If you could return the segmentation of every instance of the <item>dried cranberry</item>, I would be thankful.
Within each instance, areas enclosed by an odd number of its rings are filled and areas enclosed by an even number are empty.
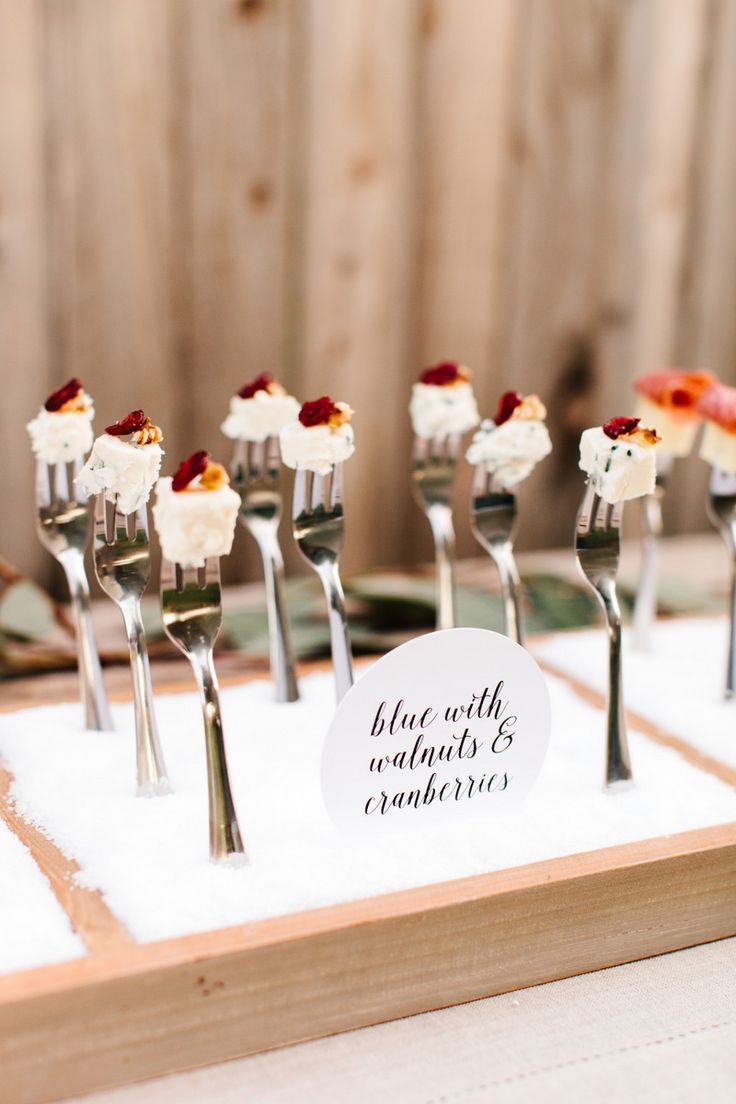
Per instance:
[[[670,397],[672,405],[676,407],[689,407],[695,404],[696,397],[693,393],[683,388],[674,388],[671,393]]]
[[[500,397],[496,413],[493,420],[498,427],[510,419],[514,411],[523,401],[523,397],[518,391],[507,391]]]
[[[269,386],[274,382],[273,377],[267,373],[263,373],[252,381],[241,388],[237,393],[240,398],[245,399],[251,398],[259,391],[267,391]]]
[[[640,422],[640,418],[620,416],[613,418],[602,426],[603,432],[610,438],[614,440],[622,435],[631,433],[636,429]]]
[[[425,370],[420,377],[420,382],[427,385],[446,386],[455,383],[461,376],[459,366],[453,362],[443,362]]]
[[[52,412],[57,411],[68,402],[74,399],[83,389],[81,381],[77,378],[72,378],[59,389],[52,393],[47,399],[44,405],[46,410]]]
[[[299,421],[306,427],[326,424],[332,415],[337,412],[337,408],[332,399],[328,396],[322,396],[316,400],[305,402],[302,407],[299,414]]]
[[[172,487],[173,491],[178,492],[183,490],[198,476],[203,474],[209,462],[209,453],[203,449],[194,453],[185,460],[181,462],[172,479]]]
[[[126,415],[123,419],[105,428],[105,433],[112,436],[123,436],[133,433],[142,428],[145,424],[147,419],[143,410],[135,410]]]

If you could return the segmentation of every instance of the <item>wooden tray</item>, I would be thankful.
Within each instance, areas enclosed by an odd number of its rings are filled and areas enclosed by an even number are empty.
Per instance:
[[[0,1055],[3,1101],[30,1104],[187,1068],[561,978],[736,934],[736,824],[722,825],[221,930],[144,945],[135,943],[98,894],[75,885],[75,866],[50,841],[16,814],[7,798],[11,777],[0,771],[0,814],[31,850],[89,950],[87,958],[0,977]],[[657,742],[673,746],[699,767],[735,785],[736,772],[637,717],[631,722]],[[578,687],[589,700],[597,695]]]

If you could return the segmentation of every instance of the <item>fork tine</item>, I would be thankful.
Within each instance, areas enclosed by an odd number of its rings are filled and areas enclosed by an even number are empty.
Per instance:
[[[265,451],[266,457],[265,464],[268,476],[274,479],[278,476],[281,462],[279,440],[277,436],[271,435],[266,439],[265,446]]]
[[[220,586],[220,561],[219,557],[215,556],[206,559],[204,571],[205,571],[206,583],[211,586],[214,585]]]
[[[579,509],[576,527],[576,532],[578,536],[584,536],[590,531],[596,497],[595,492],[591,483],[587,481],[585,492]]]
[[[447,440],[447,435],[438,434],[433,437],[430,442],[430,460],[434,463],[441,463],[444,459]]]
[[[342,463],[337,463],[334,467],[332,475],[331,496],[329,505],[333,508],[342,504],[343,498],[343,467]]]
[[[266,446],[265,441],[252,443],[250,473],[253,477],[258,478],[262,476],[265,465]]]
[[[415,436],[413,444],[413,460],[416,465],[423,466],[427,461],[429,453],[429,440],[423,437]]]
[[[204,589],[207,584],[207,576],[206,565],[197,568],[195,573],[196,575],[196,584],[199,589]]]
[[[66,463],[59,462],[53,465],[54,473],[53,482],[54,480],[54,491],[55,499],[60,502],[68,502],[70,497],[67,469]]]
[[[610,527],[618,530],[621,528],[622,518],[624,507],[624,501],[619,501],[612,507],[610,519]]]
[[[103,492],[95,496],[95,528],[96,536],[104,541],[108,545],[113,544],[115,539],[115,508],[114,503],[108,501]]]
[[[315,510],[321,507],[325,510],[327,506],[329,486],[331,482],[331,473],[325,475],[318,473],[312,473],[313,479],[312,493],[311,496],[312,509]]]
[[[489,482],[489,474],[482,463],[475,465],[472,487],[472,495],[475,497],[481,497],[487,493]]]
[[[610,528],[610,524],[611,506],[601,497],[597,497],[594,503],[593,513],[594,519],[593,528],[597,530],[606,530]]]
[[[38,461],[36,468],[36,481],[35,485],[36,501],[37,506],[42,507],[48,507],[52,500],[52,495],[50,473],[49,465],[43,461]]]
[[[446,443],[448,462],[455,464],[458,458],[461,442],[461,435],[457,433],[452,433],[447,436]]]
[[[292,517],[295,518],[306,512],[307,504],[307,472],[303,469],[297,469],[295,476],[292,503]]]
[[[160,587],[162,592],[176,589],[176,565],[165,557],[162,556],[161,560],[160,575]]]
[[[123,516],[125,520],[126,534],[129,541],[133,542],[136,540],[137,532],[137,514],[136,512]]]

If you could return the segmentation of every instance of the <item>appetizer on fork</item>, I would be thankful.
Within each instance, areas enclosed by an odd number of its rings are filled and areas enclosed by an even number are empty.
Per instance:
[[[155,716],[149,663],[140,603],[150,578],[150,551],[147,504],[162,461],[161,431],[140,409],[106,428],[105,433],[96,439],[90,457],[80,473],[79,482],[88,495],[96,495],[94,557],[96,576],[103,590],[120,608],[128,640],[135,705],[136,761],[138,792],[142,797],[170,793]]]
[[[334,402],[328,395],[302,405],[298,420],[282,429],[280,435],[282,457],[285,464],[296,469],[292,514],[294,538],[301,554],[319,576],[327,602],[333,666],[338,703],[353,683],[352,657],[344,595],[339,570],[339,557],[344,541],[344,523],[342,501],[342,464],[355,451],[354,434],[350,421],[353,412],[345,402]]]
[[[322,396],[316,400],[303,403],[297,418],[283,427],[279,435],[282,459],[285,465],[298,471],[310,471],[323,476],[329,474],[336,465],[350,458],[355,451],[354,432],[351,423],[353,411],[345,402],[334,402],[329,396]]]
[[[463,434],[479,424],[480,417],[471,382],[471,373],[465,366],[452,362],[442,362],[425,370],[413,386],[410,404],[410,414],[414,431],[417,437],[426,439],[453,434]]]
[[[182,462],[172,478],[165,477],[158,481],[153,516],[162,547],[161,599],[164,627],[171,641],[190,661],[201,694],[205,734],[208,783],[210,859],[215,862],[244,862],[244,849],[231,791],[221,717],[218,685],[213,656],[213,646],[221,628],[222,614],[219,557],[228,554],[232,546],[240,499],[228,485],[228,475],[222,466],[212,461],[206,451],[198,451]]]
[[[702,396],[698,405],[698,412],[706,421],[699,457],[722,471],[732,472],[736,471],[736,388],[715,382]]]
[[[728,700],[736,696],[736,388],[715,383],[702,397],[699,404],[699,412],[707,419],[699,456],[712,465],[709,489],[708,512],[711,521],[722,537],[730,554],[732,567],[731,584],[730,623],[725,695]]]
[[[239,497],[229,485],[229,478],[224,467],[212,461],[206,451],[198,451],[182,462],[173,477],[160,478],[156,485],[156,499],[153,510],[154,523],[160,539],[163,555],[171,562],[194,568],[203,567],[207,558],[227,555],[231,551],[240,501]]]
[[[74,462],[87,454],[93,443],[92,421],[95,413],[92,401],[78,378],[72,378],[59,389],[50,395],[37,415],[27,426],[34,453],[38,459],[47,463]]]
[[[457,458],[462,434],[477,425],[480,419],[468,368],[453,362],[442,362],[424,371],[413,387],[409,410],[415,436],[413,454],[413,491],[415,499],[429,521],[434,541],[437,585],[437,627],[442,630],[455,626],[454,556],[455,540],[451,502]]]
[[[88,495],[103,494],[108,502],[114,503],[121,514],[131,514],[146,504],[159,473],[163,456],[161,431],[140,409],[131,412],[123,419],[106,427],[105,433],[96,439],[89,457],[79,476],[81,486]]]
[[[289,702],[299,700],[295,660],[291,643],[284,589],[284,567],[278,532],[283,510],[281,487],[281,466],[278,435],[283,427],[298,418],[300,407],[299,402],[268,374],[262,374],[240,389],[230,401],[230,411],[221,428],[223,433],[236,442],[230,470],[233,484],[241,499],[240,520],[256,541],[263,561],[269,632],[270,663],[277,702]]]
[[[580,467],[588,476],[586,491],[577,518],[575,550],[580,571],[599,599],[605,615],[609,641],[609,679],[607,701],[607,746],[605,782],[607,787],[630,781],[632,774],[629,756],[622,685],[621,616],[616,591],[616,581],[620,550],[620,528],[624,502],[653,491],[655,479],[655,447],[660,438],[653,429],[640,428],[638,417],[616,417],[604,424],[584,431],[580,443]]]
[[[650,647],[651,631],[657,607],[658,540],[662,532],[662,502],[668,477],[675,459],[691,452],[702,417],[698,407],[699,399],[716,378],[709,372],[666,368],[639,376],[633,383],[638,397],[634,413],[646,424],[656,424],[662,441],[659,447],[655,489],[652,493],[642,496],[642,522],[643,558],[633,617],[634,641],[637,648],[645,651]]]
[[[520,581],[513,554],[513,536],[516,517],[516,498],[512,490],[530,474],[538,462],[550,453],[552,445],[545,423],[546,409],[537,395],[523,396],[515,391],[508,391],[501,396],[494,419],[483,421],[466,453],[467,460],[476,467],[471,497],[471,524],[475,537],[494,559],[499,572],[504,608],[505,633],[520,643],[524,643],[519,590]]]
[[[682,457],[691,453],[699,425],[704,417],[699,405],[702,396],[716,382],[714,374],[707,371],[689,371],[673,368],[667,368],[639,376],[634,382],[634,389],[638,396],[635,413],[644,422],[655,423],[662,442],[657,453],[675,457]]]
[[[68,582],[75,625],[81,697],[87,729],[109,730],[113,727],[104,687],[90,610],[88,582],[83,558],[91,535],[91,507],[78,492],[76,481],[85,456],[93,444],[92,420],[94,415],[93,403],[79,379],[73,378],[50,395],[36,417],[27,426],[37,463],[36,493],[37,529],[40,541],[63,567]]]
[[[515,391],[508,391],[501,396],[493,420],[484,420],[474,436],[466,454],[467,460],[474,465],[482,465],[486,472],[491,475],[498,486],[508,489],[517,485],[529,476],[538,462],[545,458],[552,450],[552,445],[545,421],[547,413],[545,406],[536,394],[524,396]]]
[[[268,437],[277,436],[284,426],[298,417],[300,405],[297,399],[287,393],[286,389],[269,374],[263,373],[242,387],[230,400],[229,413],[221,427],[223,434],[234,440],[253,442],[264,442]]]

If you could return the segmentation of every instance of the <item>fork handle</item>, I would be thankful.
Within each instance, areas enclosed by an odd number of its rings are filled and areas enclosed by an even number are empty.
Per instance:
[[[236,855],[244,855],[244,848],[231,791],[222,726],[218,685],[211,651],[203,656],[190,656],[201,695],[205,733],[209,810],[209,834],[210,858],[215,862],[225,861]]]
[[[258,542],[263,561],[269,634],[270,662],[277,702],[293,702],[299,700],[299,689],[296,674],[296,665],[290,635],[284,588],[284,564],[278,540]]]
[[[121,605],[129,648],[134,698],[136,741],[136,758],[138,791],[141,796],[169,793],[170,789],[160,743],[153,705],[153,694],[147,648],[139,604],[135,602],[127,602]]]
[[[90,594],[82,555],[65,555],[60,558],[67,578],[76,633],[80,694],[87,729],[102,731],[113,731],[113,725],[103,681],[90,607]]]
[[[435,505],[429,509],[428,514],[434,540],[437,589],[437,616],[436,625],[437,629],[447,629],[454,628],[456,623],[454,567],[455,549],[455,537],[451,511],[448,506]]]
[[[520,594],[521,582],[513,554],[510,547],[499,548],[491,546],[491,552],[499,573],[502,595],[504,618],[504,631],[507,636],[523,646],[524,638]]]
[[[338,569],[335,564],[324,564],[318,571],[327,600],[333,669],[336,683],[336,697],[338,704],[353,684],[352,654],[344,594]]]
[[[733,558],[732,564],[731,587],[730,614],[728,658],[726,677],[725,698],[730,699],[736,695],[736,549],[731,545],[731,550]]]
[[[642,511],[642,538],[643,554],[641,572],[635,602],[633,617],[633,636],[635,648],[640,651],[648,651],[651,646],[651,636],[652,626],[656,616],[659,550],[659,540],[662,530],[661,488],[657,488],[654,494],[645,496],[641,499]]]
[[[628,747],[627,730],[623,698],[621,617],[615,592],[603,597],[609,640],[609,683],[607,705],[606,787],[631,780],[632,772]]]

